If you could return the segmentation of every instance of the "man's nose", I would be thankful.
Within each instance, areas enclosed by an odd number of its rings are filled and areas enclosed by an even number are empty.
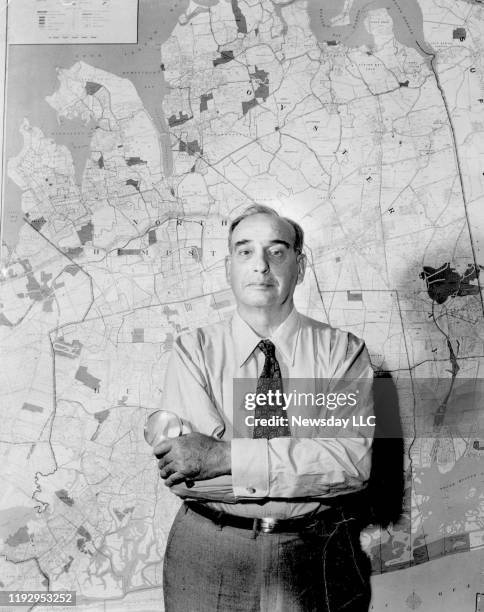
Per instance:
[[[263,250],[259,252],[254,254],[253,261],[253,268],[255,272],[264,273],[269,271],[269,261],[267,255]]]

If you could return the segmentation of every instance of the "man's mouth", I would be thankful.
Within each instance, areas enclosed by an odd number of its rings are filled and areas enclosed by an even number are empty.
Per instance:
[[[248,283],[250,284],[247,286],[263,288],[272,287],[274,286],[274,283],[266,282],[256,282],[252,283]]]

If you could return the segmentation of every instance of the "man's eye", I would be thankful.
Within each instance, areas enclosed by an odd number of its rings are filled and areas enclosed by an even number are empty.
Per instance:
[[[250,251],[247,249],[242,249],[238,251],[238,253],[239,255],[246,256],[250,254]]]
[[[284,253],[282,250],[278,249],[276,250],[274,250],[270,251],[270,255],[276,258],[282,258],[284,254]]]

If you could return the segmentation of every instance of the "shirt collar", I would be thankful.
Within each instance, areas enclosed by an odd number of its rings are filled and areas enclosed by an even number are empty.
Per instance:
[[[300,326],[300,316],[297,310],[294,308],[285,320],[269,338],[281,353],[285,360],[293,366]],[[232,319],[232,333],[234,341],[237,364],[240,367],[244,364],[262,339],[242,318],[236,310]]]

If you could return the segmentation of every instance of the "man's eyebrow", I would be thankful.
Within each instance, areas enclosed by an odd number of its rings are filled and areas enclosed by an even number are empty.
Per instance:
[[[270,241],[270,245],[280,244],[285,246],[289,249],[290,249],[292,245],[286,241],[284,240],[279,239],[275,239]],[[239,248],[237,247],[241,246],[252,243],[253,241],[249,239],[238,240],[234,245],[234,248]]]
[[[234,248],[236,248],[243,245],[248,244],[253,241],[247,239],[237,241],[234,245]]]
[[[270,240],[271,244],[280,244],[285,246],[289,249],[292,245],[286,241],[277,239],[275,240]]]

